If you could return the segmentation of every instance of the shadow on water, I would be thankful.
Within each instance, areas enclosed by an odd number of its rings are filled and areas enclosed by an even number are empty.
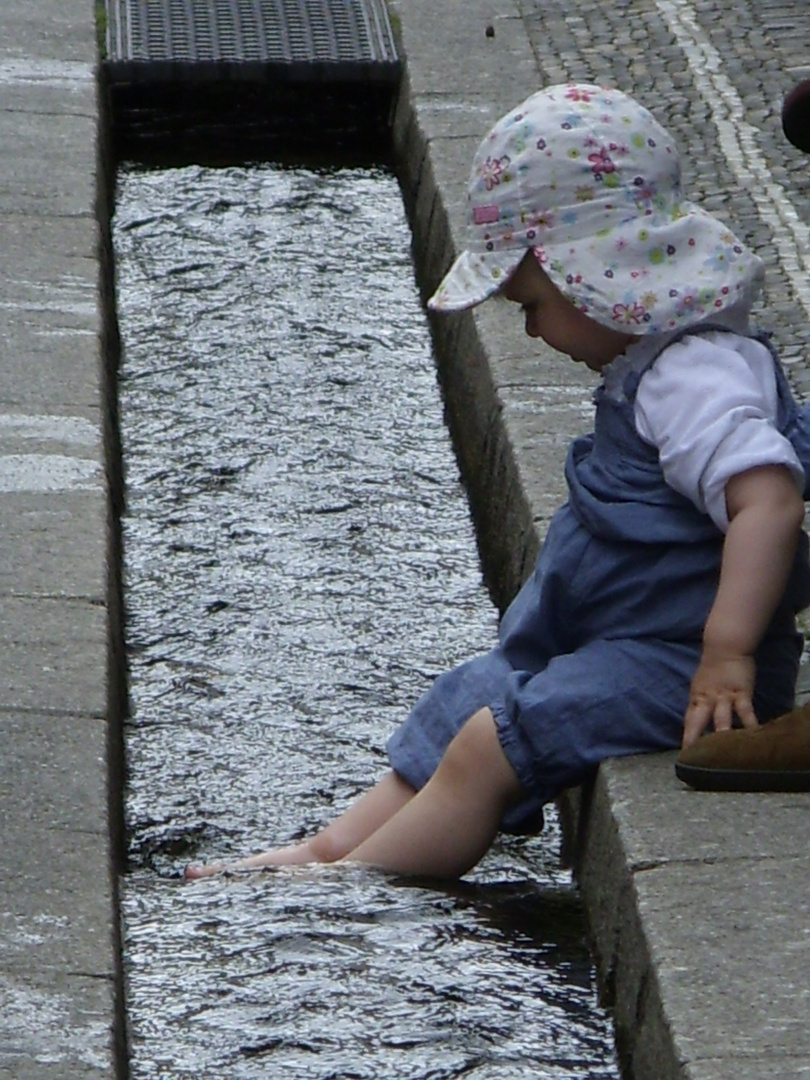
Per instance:
[[[363,868],[286,868],[183,885],[179,874],[190,859],[218,859],[301,837],[343,809],[385,770],[385,739],[438,672],[493,644],[497,620],[482,583],[466,503],[443,422],[426,327],[412,278],[408,232],[395,179],[376,169],[123,169],[119,178],[115,230],[119,312],[126,349],[121,388],[128,498],[125,543],[133,716],[127,729],[130,868],[122,889],[133,1078],[144,1080],[267,1078],[618,1078],[608,1017],[599,1009],[577,893],[558,859],[559,835],[554,814],[541,838],[500,840],[470,878],[452,887],[397,880]]]

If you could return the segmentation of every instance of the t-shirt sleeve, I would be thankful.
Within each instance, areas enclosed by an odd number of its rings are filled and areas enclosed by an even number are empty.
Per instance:
[[[804,471],[790,442],[776,427],[778,396],[773,361],[767,347],[755,340],[724,333],[687,337],[667,348],[640,380],[635,405],[636,426],[641,437],[658,449],[665,480],[709,515],[721,531],[727,531],[729,525],[724,488],[731,477],[752,468],[767,465],[783,465],[790,470],[800,491],[804,488]]]

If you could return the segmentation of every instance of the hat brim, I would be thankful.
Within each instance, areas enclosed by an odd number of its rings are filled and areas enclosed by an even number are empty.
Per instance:
[[[465,251],[458,257],[428,302],[428,308],[434,311],[449,312],[465,310],[480,304],[499,291],[512,275],[526,254],[527,248],[513,250],[485,253]]]
[[[712,214],[685,200],[658,218],[629,218],[608,232],[596,233],[589,238],[545,244],[534,249],[540,265],[557,289],[586,316],[608,328],[638,335],[673,331],[691,326],[742,304],[750,307],[761,287],[764,269],[761,260],[738,240],[726,225]],[[639,243],[641,231],[645,233],[643,245]]]
[[[587,237],[568,236],[556,242],[548,238],[533,248],[539,264],[559,291],[582,312],[601,325],[632,334],[660,333],[685,328],[743,304],[750,307],[762,284],[763,264],[755,254],[743,246],[723,222],[693,203],[685,201],[640,219],[635,213],[608,230],[598,231]],[[503,288],[531,248],[515,247],[493,251],[466,250],[458,257],[428,303],[429,309],[439,312],[462,311],[480,304]]]

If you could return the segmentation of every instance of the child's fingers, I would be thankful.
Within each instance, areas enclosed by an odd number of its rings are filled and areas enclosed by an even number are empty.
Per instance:
[[[717,698],[712,711],[715,732],[731,729],[734,712],[731,698],[724,695]]]
[[[712,722],[715,731],[722,731],[731,729],[735,715],[745,728],[753,728],[759,725],[749,696],[744,694],[736,695],[719,694],[715,697],[705,696],[691,700],[685,716],[682,746],[686,747],[693,744]]]
[[[750,697],[746,695],[735,701],[735,712],[744,727],[749,728],[755,728],[759,726],[759,722],[756,716]]]
[[[683,749],[694,744],[712,722],[715,731],[730,730],[736,716],[745,728],[757,728],[759,724],[750,697],[746,695],[739,695],[733,698],[719,695],[716,699],[705,698],[692,701],[685,715],[684,732],[682,743]]]
[[[753,658],[745,655],[718,655],[704,652],[691,685],[689,705],[684,718],[684,734],[682,744],[684,748],[693,745],[710,724],[717,731],[729,730],[733,726],[735,715],[745,728],[756,727],[758,722],[753,709],[752,700],[755,675],[755,666]]]
[[[708,700],[692,700],[685,714],[682,747],[685,748],[695,743],[707,726],[712,716],[713,706]]]

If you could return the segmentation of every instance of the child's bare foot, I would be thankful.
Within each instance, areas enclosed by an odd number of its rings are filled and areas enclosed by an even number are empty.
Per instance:
[[[275,866],[282,866],[336,862],[347,857],[351,852],[408,803],[415,796],[415,790],[394,772],[389,772],[331,824],[302,842],[287,847],[275,848],[233,863],[187,866],[184,876],[186,880],[197,880],[230,871]]]
[[[231,871],[257,869],[272,866],[297,865],[323,861],[312,849],[311,841],[284,848],[277,848],[231,863],[190,865],[185,868],[184,875],[185,880],[196,880]]]
[[[185,868],[183,875],[186,881],[196,880],[216,875],[226,869],[225,865],[210,864],[196,865],[191,864]]]

